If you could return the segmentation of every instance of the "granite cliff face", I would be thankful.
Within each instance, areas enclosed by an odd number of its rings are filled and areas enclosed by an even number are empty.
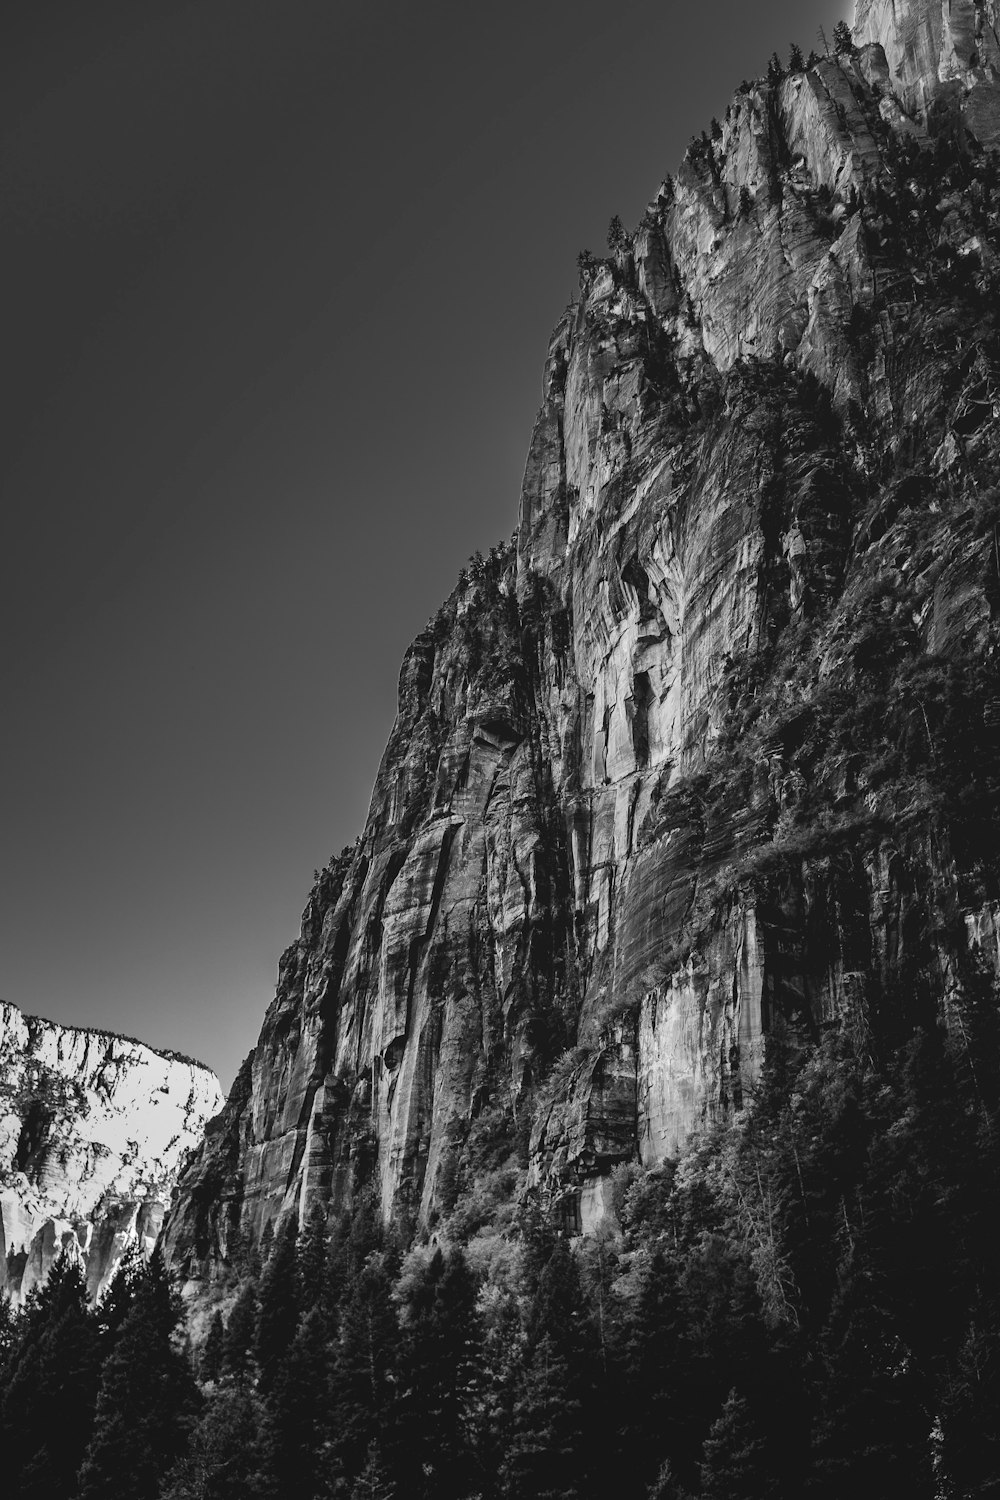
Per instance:
[[[910,0],[858,0],[855,35],[860,45],[877,45],[883,50],[891,84],[904,109],[924,126],[938,129],[964,124],[982,145],[994,145],[1000,136],[1000,7],[992,0]]]
[[[137,1042],[108,1033],[62,1027],[21,1013],[15,1006],[0,1002],[0,1290],[19,1300],[40,1283],[63,1248],[83,1259],[92,1295],[102,1292],[127,1247],[137,1242],[150,1249],[158,1234],[180,1166],[224,1101],[215,1075],[200,1065],[156,1052]]]
[[[432,1224],[453,1210],[498,1133],[520,1147],[527,1180],[578,1229],[600,1219],[616,1162],[656,1163],[741,1104],[760,1072],[766,1034],[779,1022],[816,1036],[826,1024],[850,1025],[874,1048],[997,962],[996,783],[1000,690],[996,667],[998,364],[996,251],[1000,180],[992,157],[995,37],[991,6],[860,3],[854,48],[741,88],[723,122],[693,142],[676,177],[666,180],[633,234],[613,233],[608,258],[581,257],[581,290],[551,340],[514,543],[474,563],[403,661],[398,713],[361,838],[317,878],[255,1049],[182,1183],[164,1235],[169,1256],[195,1282],[223,1274],[235,1240],[316,1199],[338,1205],[373,1180],[384,1206]]]

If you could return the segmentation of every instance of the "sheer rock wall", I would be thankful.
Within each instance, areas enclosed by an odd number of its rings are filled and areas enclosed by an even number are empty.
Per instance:
[[[221,1273],[232,1240],[314,1200],[343,1204],[371,1176],[385,1207],[433,1224],[475,1164],[467,1142],[487,1110],[531,1119],[529,1180],[584,1230],[605,1210],[607,1175],[618,1161],[659,1162],[694,1132],[739,1106],[759,1075],[765,1035],[779,1014],[813,1029],[887,1005],[904,958],[950,984],[970,941],[991,957],[996,943],[982,888],[962,888],[945,832],[910,830],[790,868],[783,843],[779,878],[750,878],[766,841],[780,841],[798,794],[780,742],[732,775],[732,792],[707,811],[675,804],[720,757],[734,705],[733,662],[765,661],[777,638],[823,616],[830,636],[811,640],[817,691],[844,667],[837,653],[881,576],[899,577],[921,599],[919,625],[926,648],[959,658],[984,651],[990,617],[984,540],[945,528],[917,568],[892,484],[917,450],[933,452],[935,484],[953,494],[970,454],[996,444],[996,403],[958,444],[954,424],[985,378],[961,333],[937,340],[912,279],[884,249],[870,193],[899,139],[923,145],[962,108],[972,136],[985,115],[992,65],[967,62],[958,93],[923,3],[860,6],[855,53],[741,91],[716,135],[702,138],[608,259],[582,265],[580,297],[555,328],[525,472],[516,545],[473,567],[403,661],[398,712],[361,840],[320,876],[279,974],[277,995],[220,1122],[183,1178],[164,1243],[194,1284]],[[829,789],[830,803],[878,800],[855,770]],[[970,233],[959,206],[939,233],[946,255],[964,253]]]

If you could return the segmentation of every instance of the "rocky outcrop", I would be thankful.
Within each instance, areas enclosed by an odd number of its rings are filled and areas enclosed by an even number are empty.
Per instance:
[[[1000,9],[994,0],[889,0],[858,0],[855,33],[858,45],[877,49],[873,64],[877,69],[884,59],[884,80],[909,115],[931,130],[948,128],[960,120],[981,143],[991,145],[1000,140]]]
[[[551,338],[514,545],[475,561],[402,664],[398,713],[361,838],[318,877],[255,1050],[218,1125],[183,1178],[164,1244],[194,1284],[223,1274],[232,1243],[316,1199],[338,1205],[372,1179],[385,1208],[433,1225],[481,1168],[484,1121],[527,1143],[526,1179],[584,1230],[604,1211],[616,1162],[657,1162],[745,1101],[761,1072],[767,1034],[778,1022],[813,1033],[838,1023],[872,1047],[948,997],[995,948],[992,780],[970,758],[996,750],[992,462],[997,448],[996,169],[968,136],[982,111],[965,79],[966,126],[890,87],[924,6],[860,7],[860,49],[745,88],[604,260],[582,257],[580,295]]]
[[[178,1170],[223,1102],[217,1077],[203,1066],[113,1034],[61,1026],[23,1014],[15,1006],[0,1002],[0,1292],[21,1299],[46,1276],[52,1263],[64,1249],[84,1261],[91,1294],[100,1295],[130,1244],[151,1248],[159,1232]]]

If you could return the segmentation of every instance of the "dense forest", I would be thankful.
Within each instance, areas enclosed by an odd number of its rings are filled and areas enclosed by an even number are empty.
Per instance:
[[[995,1273],[1000,1197],[995,1134],[1000,1127],[1000,1041],[993,987],[972,982],[948,1032],[933,1025],[881,1059],[840,1031],[813,1049],[776,1036],[759,1093],[731,1126],[701,1138],[681,1160],[649,1173],[623,1167],[615,1184],[619,1225],[582,1242],[559,1236],[528,1195],[484,1223],[482,1182],[518,1176],[517,1141],[483,1145],[483,1177],[434,1236],[383,1225],[374,1203],[332,1221],[317,1207],[300,1233],[291,1219],[241,1255],[238,1293],[194,1357],[186,1346],[181,1305],[159,1258],[127,1261],[99,1306],[89,1306],[80,1269],[64,1260],[16,1316],[4,1313],[0,1437],[10,1500],[225,1500],[236,1496],[525,1500],[613,1495],[661,1500],[905,1494],[912,1498],[1000,1494],[1000,1302]]]

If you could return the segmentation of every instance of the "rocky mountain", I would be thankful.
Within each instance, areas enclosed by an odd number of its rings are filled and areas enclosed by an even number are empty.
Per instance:
[[[304,1219],[313,1203],[343,1205],[373,1181],[384,1211],[430,1227],[466,1212],[487,1164],[514,1163],[497,1194],[529,1188],[575,1232],[600,1222],[616,1164],[656,1165],[749,1098],[775,1027],[813,1038],[838,1025],[876,1052],[934,1013],[959,1025],[961,995],[1000,954],[1000,672],[1000,499],[994,467],[1000,429],[998,46],[993,3],[860,0],[855,27],[827,56],[772,63],[691,146],[630,233],[613,220],[607,256],[580,255],[581,292],[552,334],[513,543],[473,562],[402,663],[397,715],[361,838],[317,876],[254,1050],[180,1183],[163,1244],[193,1288],[225,1277],[238,1249],[287,1212]]]
[[[114,1034],[62,1026],[21,1013],[14,1005],[0,1002],[0,1289],[18,1301],[42,1281],[64,1247],[83,1262],[92,1296],[104,1289],[127,1247],[137,1242],[150,1249],[158,1235],[179,1169],[224,1101],[216,1076],[204,1066]]]

